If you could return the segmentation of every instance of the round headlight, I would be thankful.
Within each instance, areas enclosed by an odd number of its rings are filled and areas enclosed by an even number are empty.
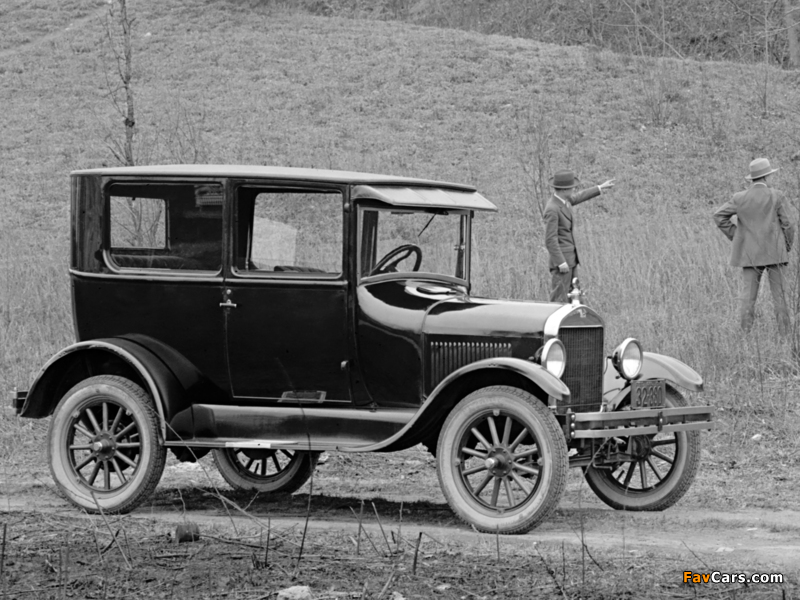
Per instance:
[[[552,338],[545,343],[541,351],[540,359],[540,363],[545,369],[558,378],[562,376],[564,372],[566,364],[566,353],[565,348],[562,342],[556,338]]]
[[[640,344],[635,338],[628,338],[621,343],[614,351],[612,355],[612,362],[619,373],[627,380],[631,380],[638,376],[641,370],[643,359],[643,352]]]

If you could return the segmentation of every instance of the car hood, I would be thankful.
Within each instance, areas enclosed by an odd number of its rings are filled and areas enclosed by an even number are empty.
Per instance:
[[[468,296],[464,289],[443,282],[403,281],[394,280],[359,286],[357,293],[359,306],[365,323],[379,323],[383,327],[396,331],[433,336],[465,336],[508,337],[547,336],[556,335],[560,326],[585,327],[603,327],[603,320],[587,306],[532,301],[502,300]]]
[[[526,335],[542,333],[547,319],[563,305],[550,303],[539,303],[520,301],[507,301],[482,298],[461,297],[442,301],[431,306],[426,315],[422,328],[424,333],[430,335],[465,335],[499,337]]]

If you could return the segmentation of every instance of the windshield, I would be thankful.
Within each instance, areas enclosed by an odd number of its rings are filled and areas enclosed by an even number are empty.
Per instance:
[[[360,276],[364,277],[396,272],[409,273],[418,272],[467,279],[468,261],[467,243],[468,235],[468,212],[453,210],[404,210],[361,207],[359,217],[359,236]]]

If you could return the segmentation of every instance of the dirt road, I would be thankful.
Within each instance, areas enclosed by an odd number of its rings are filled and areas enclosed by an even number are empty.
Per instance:
[[[580,546],[582,537],[589,551],[599,556],[645,555],[685,557],[687,570],[722,562],[749,565],[755,571],[759,565],[780,567],[795,573],[800,566],[800,512],[751,509],[733,512],[679,505],[660,513],[625,513],[608,509],[589,493],[578,478],[572,478],[558,511],[538,528],[526,535],[502,537],[503,545]],[[320,466],[311,500],[309,530],[356,532],[361,501],[365,500],[364,524],[379,535],[378,517],[383,528],[395,530],[401,528],[405,536],[416,536],[419,531],[440,540],[485,543],[488,536],[479,534],[457,521],[437,490],[422,460],[419,473],[412,473],[414,484],[397,481],[390,485],[376,478],[335,475],[324,466]],[[269,519],[274,526],[285,527],[304,523],[309,500],[306,493],[269,499],[231,490],[213,473],[201,466],[175,463],[169,466],[152,502],[131,513],[133,519],[153,519],[167,524],[191,519],[202,527],[227,527],[232,520]],[[0,510],[27,513],[77,514],[76,510],[58,496],[49,477],[40,474],[33,480],[7,481],[0,493]],[[249,517],[237,512],[236,508],[219,500],[218,491],[240,507],[246,507]]]

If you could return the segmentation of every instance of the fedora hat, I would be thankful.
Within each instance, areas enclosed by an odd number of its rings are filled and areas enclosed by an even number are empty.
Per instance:
[[[550,185],[556,189],[570,189],[575,187],[579,184],[579,179],[575,177],[574,173],[570,170],[561,170],[556,172],[554,176],[549,181]]]
[[[750,173],[746,177],[747,180],[752,180],[764,177],[777,171],[777,168],[773,169],[770,164],[769,160],[765,158],[757,158],[750,162],[749,167]]]

